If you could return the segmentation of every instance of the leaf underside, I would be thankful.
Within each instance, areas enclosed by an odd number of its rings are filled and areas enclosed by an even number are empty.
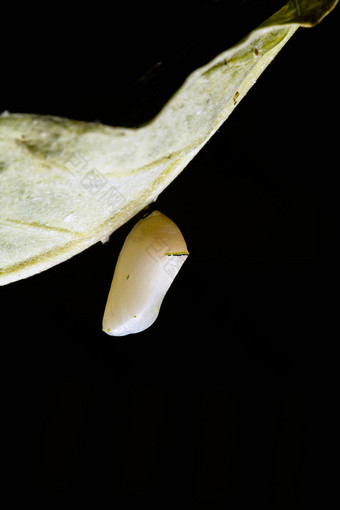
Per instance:
[[[299,26],[313,26],[337,5],[335,0],[292,0],[234,47],[222,53],[206,65],[193,72],[178,91],[151,122],[139,128],[119,128],[56,117],[5,113],[0,116],[0,284],[6,284],[35,274],[62,262],[108,236],[153,201],[171,183],[222,124]]]

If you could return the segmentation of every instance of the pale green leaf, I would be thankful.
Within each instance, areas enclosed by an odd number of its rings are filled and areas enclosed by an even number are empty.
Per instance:
[[[117,128],[53,117],[4,113],[0,118],[0,283],[5,284],[30,276],[62,262],[108,236],[150,203],[168,186],[223,123],[299,26],[310,26],[321,20],[336,4],[336,0],[291,0],[280,10],[235,46],[219,55],[215,59],[191,74],[179,90],[151,122],[137,129]]]

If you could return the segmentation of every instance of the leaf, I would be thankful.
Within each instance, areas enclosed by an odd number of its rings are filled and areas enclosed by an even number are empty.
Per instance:
[[[299,27],[314,25],[336,6],[336,0],[292,0],[234,47],[222,53],[206,65],[193,72],[178,91],[151,122],[136,129],[111,127],[96,123],[88,123],[56,117],[4,113],[0,118],[0,281],[2,285],[33,275],[64,261],[108,236],[153,201],[179,174],[227,118],[264,70]]]

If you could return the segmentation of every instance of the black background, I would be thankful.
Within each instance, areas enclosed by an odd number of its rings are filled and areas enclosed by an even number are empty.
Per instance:
[[[102,316],[117,255],[136,218],[117,230],[106,245],[98,244],[70,260],[34,277],[5,286],[0,290],[2,325],[4,459],[13,500],[22,497],[48,508],[55,502],[103,504],[105,499],[112,507],[127,508],[146,504],[161,508],[181,504],[211,508],[306,508],[317,500],[323,504],[333,484],[327,469],[332,446],[327,442],[334,335],[331,327],[335,311],[331,291],[335,277],[331,241],[334,236],[330,221],[336,164],[337,77],[334,69],[337,9],[317,27],[298,30],[218,132],[174,182],[161,195],[154,206],[179,224],[191,254],[166,296],[158,320],[148,331],[120,339],[108,337],[101,330]],[[7,15],[4,31],[0,110],[58,115],[114,125],[137,126],[151,119],[191,71],[234,43],[284,3],[279,1],[205,1],[114,5],[58,5],[24,9]]]

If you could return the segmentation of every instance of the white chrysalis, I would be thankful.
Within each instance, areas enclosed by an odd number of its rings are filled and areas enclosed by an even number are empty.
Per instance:
[[[175,277],[189,254],[184,238],[176,224],[159,211],[155,211],[148,216],[140,220],[133,228],[127,237],[118,258],[103,317],[103,332],[113,336],[121,336],[140,332],[151,326],[158,316],[159,310],[164,297]]]

